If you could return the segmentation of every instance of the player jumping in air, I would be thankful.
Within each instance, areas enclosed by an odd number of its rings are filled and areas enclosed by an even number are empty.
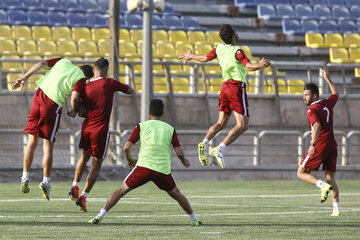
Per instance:
[[[14,90],[20,87],[22,89],[26,80],[34,73],[43,67],[52,68],[43,77],[36,81],[38,88],[34,95],[30,112],[28,117],[28,121],[24,131],[29,134],[23,162],[23,174],[21,180],[21,192],[26,193],[30,192],[29,183],[29,173],[31,165],[33,161],[35,150],[38,144],[39,137],[43,139],[43,158],[42,162],[43,172],[43,180],[39,186],[45,199],[50,200],[50,177],[53,160],[53,150],[55,141],[55,137],[60,125],[60,121],[62,112],[62,106],[66,100],[67,96],[73,91],[71,97],[71,103],[76,110],[80,91],[86,83],[86,79],[92,78],[93,74],[92,67],[88,65],[78,67],[72,64],[69,60],[59,58],[55,58],[47,61],[41,61],[36,64],[23,76],[15,81],[17,82],[11,87]]]
[[[82,126],[81,138],[79,146],[82,150],[81,156],[76,166],[74,180],[69,192],[71,197],[84,213],[87,213],[86,201],[86,197],[91,190],[95,183],[101,168],[102,163],[106,155],[109,138],[109,124],[113,101],[113,95],[116,91],[120,91],[126,94],[133,94],[134,90],[127,85],[121,83],[111,78],[107,78],[109,64],[108,60],[102,58],[95,61],[94,73],[94,77],[84,88],[80,96],[82,103],[85,107],[86,111],[85,119]],[[91,157],[93,155],[93,159],[91,169],[87,177],[85,187],[81,195],[79,197],[79,183],[87,163]],[[74,117],[76,113],[70,116]]]
[[[177,187],[174,179],[171,174],[171,144],[178,157],[186,168],[190,167],[190,162],[185,157],[180,145],[175,129],[168,124],[160,120],[164,107],[163,102],[159,99],[155,99],[151,101],[149,110],[150,120],[138,124],[133,131],[130,137],[124,146],[124,153],[130,167],[134,167],[130,174],[126,177],[119,189],[114,192],[109,198],[97,216],[88,222],[92,224],[99,224],[103,219],[106,213],[128,192],[152,180],[161,190],[166,191],[172,198],[176,200],[179,204],[189,216],[190,220],[193,225],[202,225],[201,221],[197,218],[190,205],[186,197],[181,193]],[[131,157],[131,147],[140,139],[140,149],[137,161]]]
[[[309,83],[305,85],[303,99],[306,105],[308,105],[306,112],[311,129],[311,142],[307,152],[302,160],[297,172],[297,175],[299,179],[310,184],[316,185],[321,191],[321,202],[325,202],[330,191],[333,203],[333,212],[331,216],[340,216],[339,197],[339,192],[338,187],[335,181],[335,177],[337,156],[337,145],[333,131],[333,109],[338,99],[339,94],[328,73],[323,70],[324,78],[330,87],[332,94],[327,99],[319,100],[319,88],[313,83]],[[326,183],[312,175],[310,172],[318,170],[318,169],[321,164],[323,164],[323,169],[325,172]]]
[[[191,59],[201,62],[205,62],[210,61],[217,57],[222,70],[222,75],[224,80],[219,99],[219,117],[217,123],[210,127],[203,141],[198,144],[198,150],[200,163],[205,166],[208,164],[207,155],[208,143],[217,133],[225,128],[233,110],[237,124],[231,130],[220,145],[212,149],[211,154],[216,158],[219,165],[222,169],[226,167],[223,156],[225,149],[243,133],[248,129],[249,115],[249,109],[246,90],[246,70],[254,71],[269,66],[270,62],[263,57],[259,63],[251,63],[239,46],[235,45],[238,39],[238,35],[231,25],[227,24],[223,24],[220,29],[219,34],[224,43],[216,46],[211,52],[206,55],[195,55],[188,48],[188,52],[180,55],[179,58],[185,64]]]

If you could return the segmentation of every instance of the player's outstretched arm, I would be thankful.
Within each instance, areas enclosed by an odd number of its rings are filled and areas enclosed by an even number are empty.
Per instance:
[[[131,168],[135,167],[137,160],[133,159],[131,156],[131,149],[133,145],[131,142],[127,141],[124,146],[123,150],[126,160],[127,158],[128,164]]]
[[[250,63],[250,62],[246,64],[246,68],[251,71],[259,70],[259,69],[270,66],[271,65],[270,61],[264,58],[262,58],[259,63]]]
[[[78,112],[79,110],[79,105],[80,93],[76,91],[73,91],[71,95],[71,103],[72,109],[69,111],[68,111],[67,115],[74,118]]]
[[[20,87],[20,90],[22,90],[25,82],[29,77],[40,69],[44,66],[45,66],[48,64],[44,61],[40,61],[34,65],[20,78],[16,80],[15,84],[12,85],[12,90],[15,90]]]
[[[174,147],[174,150],[177,155],[177,156],[181,161],[183,165],[187,168],[191,165],[190,164],[189,160],[185,158],[184,154],[180,146],[178,147]]]
[[[323,72],[323,76],[325,80],[328,84],[331,90],[332,94],[337,95],[335,96],[339,97],[339,94],[336,87],[335,88],[335,84],[332,81],[328,72],[324,70],[322,70]]]
[[[178,60],[182,61],[185,65],[189,60],[194,60],[200,62],[207,62],[208,60],[206,55],[197,55],[192,53],[190,49],[186,49],[189,50],[185,53],[179,55]]]

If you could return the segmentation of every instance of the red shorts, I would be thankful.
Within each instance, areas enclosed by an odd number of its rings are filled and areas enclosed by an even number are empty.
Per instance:
[[[46,139],[55,142],[55,137],[60,125],[60,120],[62,112],[62,107],[58,105],[49,98],[45,94],[39,87],[33,97],[31,109],[28,117],[28,121],[26,126],[24,129],[25,132],[34,136]]]
[[[143,185],[149,181],[153,181],[158,187],[160,189],[165,191],[169,191],[173,190],[176,186],[175,180],[173,178],[171,174],[166,175],[162,173],[143,167],[139,166],[136,166],[124,180],[127,186],[131,188],[136,188],[142,185]]]
[[[308,155],[308,153],[306,153],[302,161],[301,160],[301,165],[304,167],[314,171],[318,170],[319,167],[322,163],[323,165],[322,169],[325,171],[336,172],[337,152],[337,148],[338,147],[334,146],[332,147],[328,147],[325,149],[321,149],[317,151],[317,149],[315,149],[315,154],[311,159]]]
[[[84,127],[83,125],[79,147],[80,149],[84,149],[90,155],[95,157],[99,159],[101,159],[105,158],[107,151],[109,139],[109,128],[98,128]]]
[[[232,111],[234,111],[244,116],[249,116],[249,108],[247,98],[246,87],[246,83],[230,79],[223,83],[219,99],[219,111],[223,111],[225,113],[230,115]]]

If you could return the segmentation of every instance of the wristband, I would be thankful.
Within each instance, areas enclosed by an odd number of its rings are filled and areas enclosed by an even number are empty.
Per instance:
[[[310,146],[314,146],[315,148],[316,143],[310,143]]]

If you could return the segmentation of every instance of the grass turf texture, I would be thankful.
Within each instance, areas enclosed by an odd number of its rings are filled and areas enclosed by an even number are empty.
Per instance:
[[[184,239],[332,239],[358,239],[360,232],[360,194],[359,181],[347,180],[338,182],[341,193],[340,197],[342,212],[341,217],[330,217],[332,210],[332,205],[330,197],[325,203],[320,203],[320,191],[315,187],[299,181],[195,181],[177,182],[179,188],[188,198],[199,218],[203,221],[204,225],[197,227],[191,226],[188,217],[173,199],[164,192],[157,189],[153,183],[149,183],[127,194],[105,217],[104,221],[99,225],[91,225],[86,222],[96,215],[108,196],[119,186],[122,182],[97,182],[87,200],[88,214],[82,214],[77,206],[68,197],[67,193],[71,183],[52,183],[50,203],[42,198],[36,182],[30,182],[31,193],[24,194],[19,191],[20,183],[0,183],[0,239]]]

